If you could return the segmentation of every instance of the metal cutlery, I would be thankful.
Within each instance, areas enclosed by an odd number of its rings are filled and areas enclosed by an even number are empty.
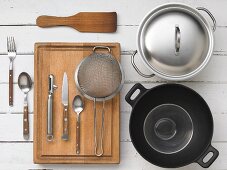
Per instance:
[[[69,127],[68,116],[68,80],[66,72],[65,72],[63,77],[62,90],[62,96],[63,112],[63,132],[62,139],[64,140],[68,140],[68,131]]]
[[[52,141],[54,136],[53,135],[53,94],[55,89],[57,89],[57,87],[58,86],[54,85],[54,75],[50,74],[48,77],[48,102],[47,119],[47,141]]]
[[[24,94],[24,106],[23,123],[23,135],[25,140],[28,140],[29,138],[29,121],[28,112],[29,114],[28,109],[28,103],[27,96],[29,91],[31,90],[32,86],[32,82],[31,78],[26,72],[22,72],[19,76],[18,79],[18,83],[19,87],[22,91]]]
[[[7,46],[8,56],[10,60],[9,69],[9,106],[13,106],[13,62],[16,57],[16,47],[14,39],[14,37],[7,37]]]
[[[73,103],[73,108],[74,112],[78,113],[77,114],[76,129],[76,154],[79,154],[80,152],[80,113],[83,111],[84,107],[84,103],[80,95],[76,95],[74,98]]]

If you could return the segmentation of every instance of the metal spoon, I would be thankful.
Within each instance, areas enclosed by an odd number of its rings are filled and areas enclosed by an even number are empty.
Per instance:
[[[74,97],[73,104],[73,109],[75,113],[76,111],[77,115],[76,130],[76,154],[79,154],[80,152],[80,114],[83,110],[84,106],[83,100],[82,100],[81,96],[77,95]]]
[[[18,83],[19,87],[22,91],[24,94],[24,106],[23,123],[23,135],[25,140],[28,140],[29,138],[29,123],[28,110],[28,106],[27,95],[30,90],[31,90],[32,86],[32,82],[31,78],[26,72],[23,72],[19,75],[18,79]]]

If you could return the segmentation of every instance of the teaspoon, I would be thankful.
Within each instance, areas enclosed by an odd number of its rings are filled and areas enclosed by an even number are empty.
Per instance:
[[[74,112],[78,113],[77,114],[76,129],[76,154],[79,154],[80,152],[80,114],[83,110],[84,106],[83,100],[82,100],[81,96],[77,95],[74,97],[73,104],[73,108]]]

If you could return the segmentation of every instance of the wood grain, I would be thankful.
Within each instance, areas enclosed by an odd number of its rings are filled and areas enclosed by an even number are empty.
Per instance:
[[[9,70],[9,106],[13,106],[13,70]]]
[[[81,12],[72,16],[66,17],[44,16],[39,16],[36,21],[36,23],[39,27],[46,28],[44,27],[63,26],[68,26],[73,28],[79,31],[80,32],[86,32],[101,33],[105,33],[116,32],[117,26],[117,16],[116,12]]]
[[[23,135],[26,140],[30,139],[29,138],[29,123],[28,110],[28,106],[24,106],[23,122]]]
[[[75,95],[77,95],[76,87],[74,78],[75,70],[77,66],[83,58],[91,54],[94,46],[101,45],[110,47],[114,56],[120,61],[120,45],[117,43],[37,43],[35,46],[35,68],[34,75],[35,73],[34,106],[34,162],[37,163],[119,163],[119,115],[120,109],[119,105],[120,101],[118,95],[111,100],[106,102],[106,109],[104,131],[104,154],[101,158],[94,155],[94,128],[93,102],[85,98],[85,107],[81,115],[80,154],[76,155],[76,115],[72,108],[72,102]],[[61,99],[61,88],[58,88],[55,92],[53,102],[53,128],[54,138],[53,142],[46,142],[46,120],[48,89],[48,83],[47,79],[49,74],[53,74],[55,77],[55,83],[58,87],[62,87],[62,79],[64,71],[68,74],[69,92],[69,100],[68,117],[69,123],[69,140],[65,141],[61,140],[62,130],[62,121],[63,119]],[[101,127],[101,114],[102,104],[97,102],[97,108],[98,114],[97,118],[98,122],[98,132]]]

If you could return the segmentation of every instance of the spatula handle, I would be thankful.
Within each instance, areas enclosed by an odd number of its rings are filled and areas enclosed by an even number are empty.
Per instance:
[[[43,28],[47,27],[60,26],[67,26],[72,22],[69,19],[69,17],[60,17],[52,16],[48,16],[42,15],[44,16],[39,16],[37,19],[36,23],[39,27],[43,27]]]

